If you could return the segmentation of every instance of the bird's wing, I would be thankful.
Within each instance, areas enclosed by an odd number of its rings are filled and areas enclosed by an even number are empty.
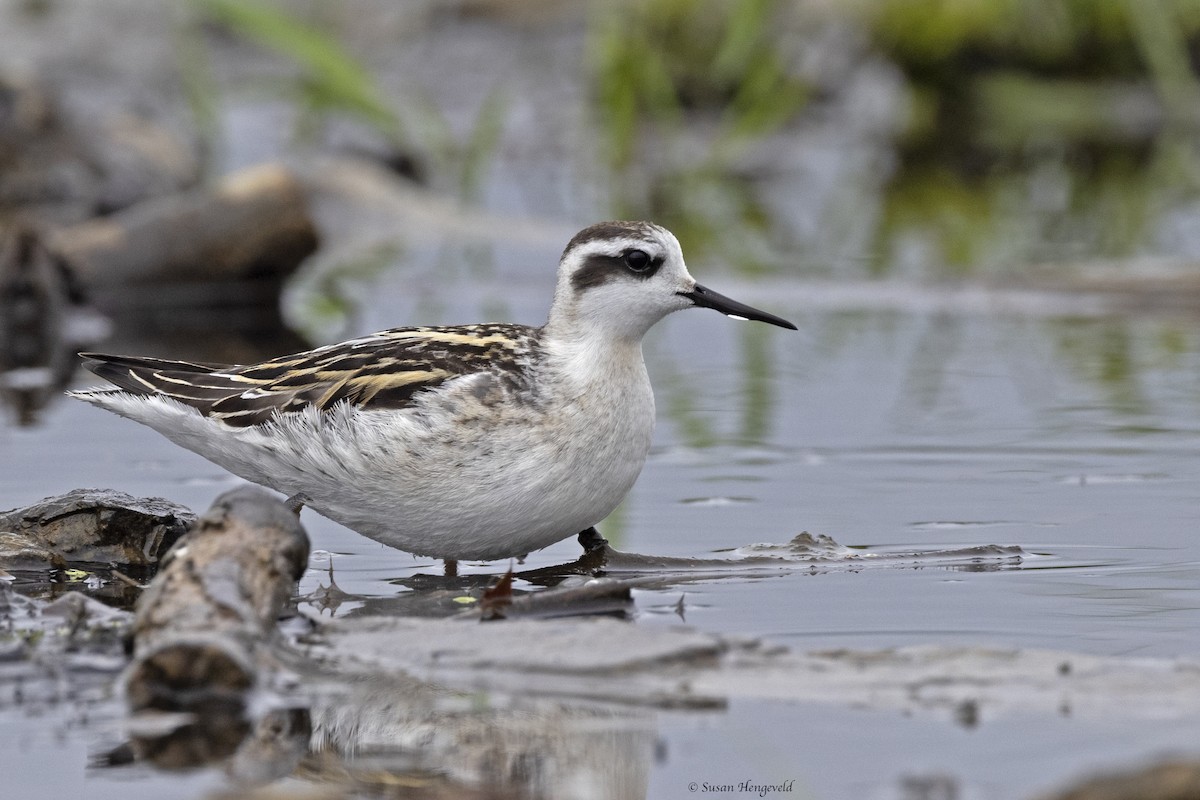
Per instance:
[[[536,329],[524,326],[490,324],[446,327],[399,328],[251,365],[235,366],[87,353],[81,354],[88,369],[126,391],[139,395],[169,397],[233,426],[244,427],[265,422],[277,413],[296,412],[312,406],[323,411],[342,401],[366,409],[399,409],[411,405],[416,394],[460,376],[484,372],[502,374],[520,383],[536,342]]]

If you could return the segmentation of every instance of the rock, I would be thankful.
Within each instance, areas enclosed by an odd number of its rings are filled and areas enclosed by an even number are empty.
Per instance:
[[[47,498],[31,506],[0,513],[0,531],[24,537],[27,541],[24,557],[37,558],[38,552],[47,551],[66,562],[95,562],[138,567],[150,567],[158,564],[161,557],[184,533],[196,517],[188,509],[160,498],[136,498],[117,491],[96,489],[77,489],[62,495]],[[16,540],[6,537],[9,548],[15,546]]]
[[[28,570],[65,568],[66,564],[65,560],[51,549],[35,544],[27,537],[22,534],[0,531],[0,562],[6,569]]]

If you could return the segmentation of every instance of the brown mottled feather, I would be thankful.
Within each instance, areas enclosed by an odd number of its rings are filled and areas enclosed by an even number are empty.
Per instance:
[[[283,356],[252,365],[229,365],[83,353],[86,367],[122,389],[138,395],[162,395],[194,407],[202,413],[240,428],[264,422],[277,414],[299,411],[310,406],[325,411],[341,401],[366,409],[398,409],[411,405],[414,397],[455,377],[483,372],[503,375],[510,386],[525,386],[524,372],[536,348],[538,329],[520,325],[486,324],[445,327],[399,328],[297,354]]]

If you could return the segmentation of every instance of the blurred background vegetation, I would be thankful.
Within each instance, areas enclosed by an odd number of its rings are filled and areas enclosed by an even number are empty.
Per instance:
[[[644,0],[637,2],[551,5],[499,1],[441,4],[428,23],[580,29],[579,63],[545,64],[579,73],[578,98],[594,137],[579,158],[593,167],[577,178],[598,201],[593,215],[654,218],[676,230],[691,252],[709,253],[748,271],[770,271],[801,252],[809,269],[832,274],[1010,275],[1036,265],[1162,255],[1191,259],[1200,253],[1200,227],[1177,218],[1192,216],[1197,195],[1196,126],[1200,118],[1195,65],[1200,49],[1200,2],[1194,0],[855,0],[846,4],[789,0]],[[199,128],[212,134],[215,81],[205,74],[204,42],[218,35],[250,42],[295,69],[258,90],[272,92],[295,106],[295,136],[317,138],[332,118],[351,118],[375,131],[381,148],[410,175],[477,203],[510,119],[507,97],[521,87],[495,85],[466,126],[450,123],[436,85],[426,85],[393,103],[353,42],[354,3],[270,3],[263,0],[194,0],[186,11],[181,63]],[[796,184],[806,180],[827,185],[819,198]]]
[[[298,152],[353,150],[444,196],[490,211],[584,222],[600,217],[652,217],[676,231],[692,256],[726,263],[744,272],[849,277],[1025,279],[1049,270],[1106,268],[1146,259],[1190,266],[1200,257],[1200,215],[1196,137],[1199,118],[1200,0],[646,0],[615,2],[528,0],[429,0],[402,4],[300,0],[180,0],[169,4],[141,4],[142,14],[166,17],[173,71],[209,176],[223,173],[285,128],[280,147]],[[72,8],[66,0],[9,0],[8,16],[35,31]],[[252,106],[273,108],[241,129],[228,121]],[[110,7],[115,21],[138,5],[125,0]]]

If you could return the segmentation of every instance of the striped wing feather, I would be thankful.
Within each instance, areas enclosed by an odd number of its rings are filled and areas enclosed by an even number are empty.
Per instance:
[[[202,413],[239,427],[262,423],[279,413],[295,412],[311,406],[323,411],[342,401],[367,409],[395,409],[407,407],[419,392],[435,387],[452,378],[479,372],[499,373],[518,383],[536,340],[536,329],[514,325],[470,325],[450,327],[401,328],[251,365],[228,365],[84,353],[86,368],[134,395],[163,395],[196,408]]]

